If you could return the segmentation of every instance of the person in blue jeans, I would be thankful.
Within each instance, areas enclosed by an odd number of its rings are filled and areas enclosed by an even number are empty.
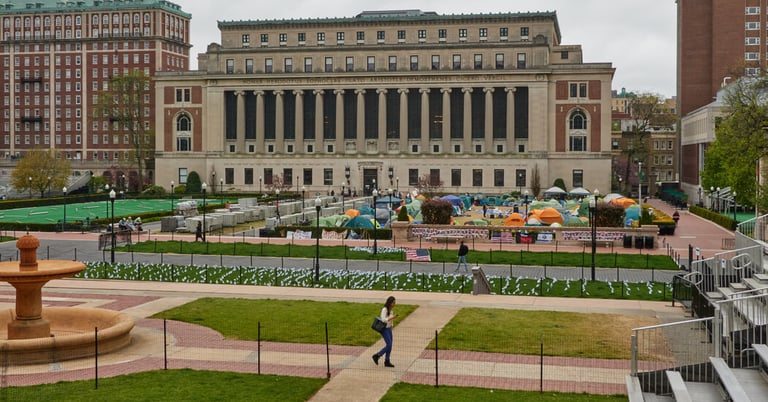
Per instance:
[[[468,266],[466,258],[469,251],[468,246],[465,245],[464,241],[461,241],[460,246],[458,250],[458,263],[455,272],[458,272],[460,268],[462,263],[464,264],[464,268],[465,272],[468,272]]]
[[[394,367],[390,359],[393,341],[393,335],[392,333],[393,321],[399,316],[393,313],[393,308],[396,304],[396,300],[394,296],[389,296],[386,301],[380,313],[380,319],[388,324],[381,334],[385,342],[385,346],[378,352],[371,357],[376,365],[378,365],[381,355],[385,356],[385,360],[384,367]]]

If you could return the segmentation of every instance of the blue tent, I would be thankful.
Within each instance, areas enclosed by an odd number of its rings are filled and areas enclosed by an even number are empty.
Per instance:
[[[454,205],[459,207],[462,203],[462,201],[460,197],[453,195],[447,195],[442,197],[439,199],[445,200],[450,202]]]
[[[362,216],[362,215],[351,219],[344,224],[343,227],[361,228],[370,229],[374,229],[374,225],[371,221],[371,216]]]

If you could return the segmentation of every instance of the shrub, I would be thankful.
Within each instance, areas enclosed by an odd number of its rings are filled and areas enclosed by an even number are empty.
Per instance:
[[[144,195],[158,195],[156,196],[164,195],[166,194],[166,190],[162,187],[157,185],[151,185],[146,188],[142,193]]]
[[[600,227],[623,227],[624,223],[624,216],[625,212],[623,207],[615,204],[607,203],[603,202],[596,205],[596,225]]]
[[[187,194],[197,194],[202,192],[201,181],[199,174],[195,171],[191,171],[188,175],[187,180],[186,187],[185,189]]]
[[[453,212],[453,206],[451,202],[445,200],[433,199],[429,199],[422,204],[421,211],[425,224],[450,224],[452,212]]]
[[[398,214],[398,218],[397,220],[401,222],[408,222],[409,220],[407,209],[404,204],[400,209]]]

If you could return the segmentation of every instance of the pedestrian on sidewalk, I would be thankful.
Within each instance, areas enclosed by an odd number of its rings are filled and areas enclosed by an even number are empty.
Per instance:
[[[201,241],[205,241],[204,240],[202,232],[202,222],[198,222],[196,229],[196,233],[195,242],[199,241],[197,240],[200,239]]]
[[[457,266],[454,272],[458,272],[460,268],[462,263],[464,264],[464,268],[465,272],[468,272],[468,265],[466,260],[469,250],[467,246],[462,239],[458,251],[458,261]]]
[[[677,224],[680,218],[680,215],[678,211],[675,211],[673,214],[672,218],[675,223],[675,226],[677,226]]]
[[[393,313],[393,309],[396,304],[396,300],[394,296],[389,296],[386,301],[381,311],[380,316],[381,320],[386,322],[388,324],[381,333],[382,337],[385,342],[385,346],[378,352],[371,357],[377,366],[381,356],[385,355],[385,360],[384,367],[394,367],[390,359],[393,341],[393,336],[392,332],[393,322],[399,315]]]

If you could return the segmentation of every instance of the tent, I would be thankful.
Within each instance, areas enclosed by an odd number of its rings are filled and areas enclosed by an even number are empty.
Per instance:
[[[459,206],[462,205],[462,200],[460,197],[453,195],[447,195],[446,196],[439,198],[450,202],[455,206]]]
[[[370,229],[374,229],[374,225],[370,216],[358,216],[353,218],[346,222],[343,226],[346,227],[359,228]]]
[[[377,206],[385,205],[390,205],[395,207],[400,205],[402,201],[400,198],[391,196],[385,196],[387,197],[383,197],[377,198],[376,203]]]
[[[589,226],[588,220],[587,218],[575,217],[570,217],[564,224],[563,226],[570,227],[585,227]]]
[[[610,202],[615,199],[624,198],[625,198],[623,195],[615,193],[610,193],[604,196],[603,197],[603,201],[606,202]]]
[[[522,226],[525,224],[525,220],[521,214],[517,213],[512,213],[507,216],[503,223],[504,226]]]
[[[549,224],[556,223],[563,224],[563,218],[561,214],[555,209],[550,207],[543,210],[538,214],[538,218],[540,219],[542,223]]]
[[[588,196],[592,194],[587,190],[582,187],[577,187],[568,192],[569,196],[570,195],[581,197]]]
[[[554,186],[544,191],[544,195],[562,195],[566,194],[566,191],[556,186]]]
[[[366,205],[359,208],[359,215],[373,215],[374,213],[374,209],[369,206]]]
[[[628,207],[632,205],[635,205],[636,203],[633,199],[625,197],[616,199],[610,201],[611,204],[619,205],[624,208],[626,209]]]
[[[489,222],[487,220],[483,219],[475,219],[473,220],[467,221],[463,224],[466,225],[485,226],[489,226]]]
[[[345,211],[345,214],[351,218],[353,218],[360,215],[360,211],[359,211],[356,209],[347,209],[349,210]]]

